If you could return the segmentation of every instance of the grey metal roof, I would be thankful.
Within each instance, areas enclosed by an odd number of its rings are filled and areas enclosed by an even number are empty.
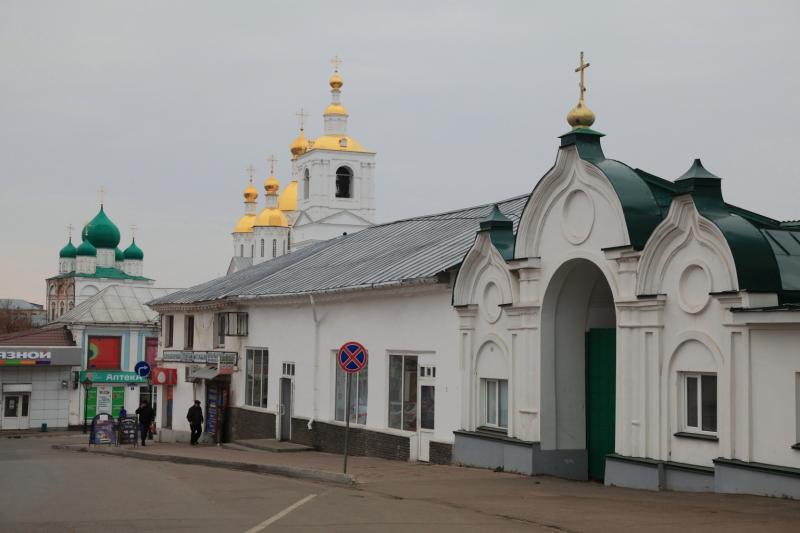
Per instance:
[[[490,214],[493,203],[455,211],[401,220],[369,227],[355,233],[309,245],[289,254],[154,300],[149,305],[188,304],[213,301],[228,298],[247,298],[294,295],[332,291],[351,288],[366,288],[397,282],[427,279],[460,264],[473,242],[481,220]],[[501,211],[513,221],[515,231],[528,197],[524,195],[498,202]]]
[[[110,285],[58,318],[55,322],[65,324],[151,324],[157,322],[159,314],[145,304],[151,300],[165,296],[178,289],[127,286],[123,285]]]

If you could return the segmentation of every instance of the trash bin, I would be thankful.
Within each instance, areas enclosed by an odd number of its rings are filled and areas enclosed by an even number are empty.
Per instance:
[[[42,423],[41,426],[41,431],[46,433],[48,428],[47,423]]]

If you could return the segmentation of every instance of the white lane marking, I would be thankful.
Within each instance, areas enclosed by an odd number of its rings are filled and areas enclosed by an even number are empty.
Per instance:
[[[295,503],[269,518],[261,523],[244,532],[247,533],[256,533],[265,529],[270,525],[279,520],[293,511],[303,505],[317,496],[316,494],[311,494]]]

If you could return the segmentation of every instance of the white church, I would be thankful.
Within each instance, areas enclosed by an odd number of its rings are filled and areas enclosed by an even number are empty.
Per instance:
[[[539,179],[531,176],[531,193],[481,206],[374,225],[374,156],[346,134],[338,70],[330,82],[335,97],[325,113],[325,134],[312,143],[302,136],[292,145],[293,177],[298,183],[297,217],[289,230],[293,242],[261,261],[259,224],[253,223],[253,241],[237,241],[239,254],[254,263],[225,276],[160,298],[149,304],[163,315],[159,365],[177,369],[178,380],[169,392],[180,411],[199,398],[215,419],[207,431],[213,439],[277,438],[341,453],[346,416],[350,420],[352,453],[399,459],[462,464],[654,490],[715,491],[800,498],[800,224],[775,220],[725,203],[719,179],[696,159],[678,179],[663,179],[605,156],[592,112],[584,102],[582,59],[580,99],[567,118],[572,129],[561,136],[553,167]],[[334,360],[337,349],[347,340],[359,340],[369,351],[368,367],[352,382],[350,405],[345,405],[344,376]],[[182,440],[190,429],[179,415],[161,435]]]

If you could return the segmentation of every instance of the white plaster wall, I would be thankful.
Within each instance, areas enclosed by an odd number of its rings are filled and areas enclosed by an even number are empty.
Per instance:
[[[794,450],[790,446],[800,441],[800,432],[798,414],[800,403],[798,385],[798,373],[800,373],[800,329],[787,329],[751,330],[750,335],[751,346],[752,402],[751,422],[752,426],[752,461],[800,468],[800,450]],[[737,413],[737,419],[747,413]]]
[[[71,384],[70,367],[58,366],[40,368],[18,367],[7,367],[0,369],[0,391],[3,384],[32,384],[32,390],[29,406],[29,428],[39,428],[42,423],[47,423],[48,428],[66,428],[69,423],[69,389],[62,387],[61,383],[63,379]]]

